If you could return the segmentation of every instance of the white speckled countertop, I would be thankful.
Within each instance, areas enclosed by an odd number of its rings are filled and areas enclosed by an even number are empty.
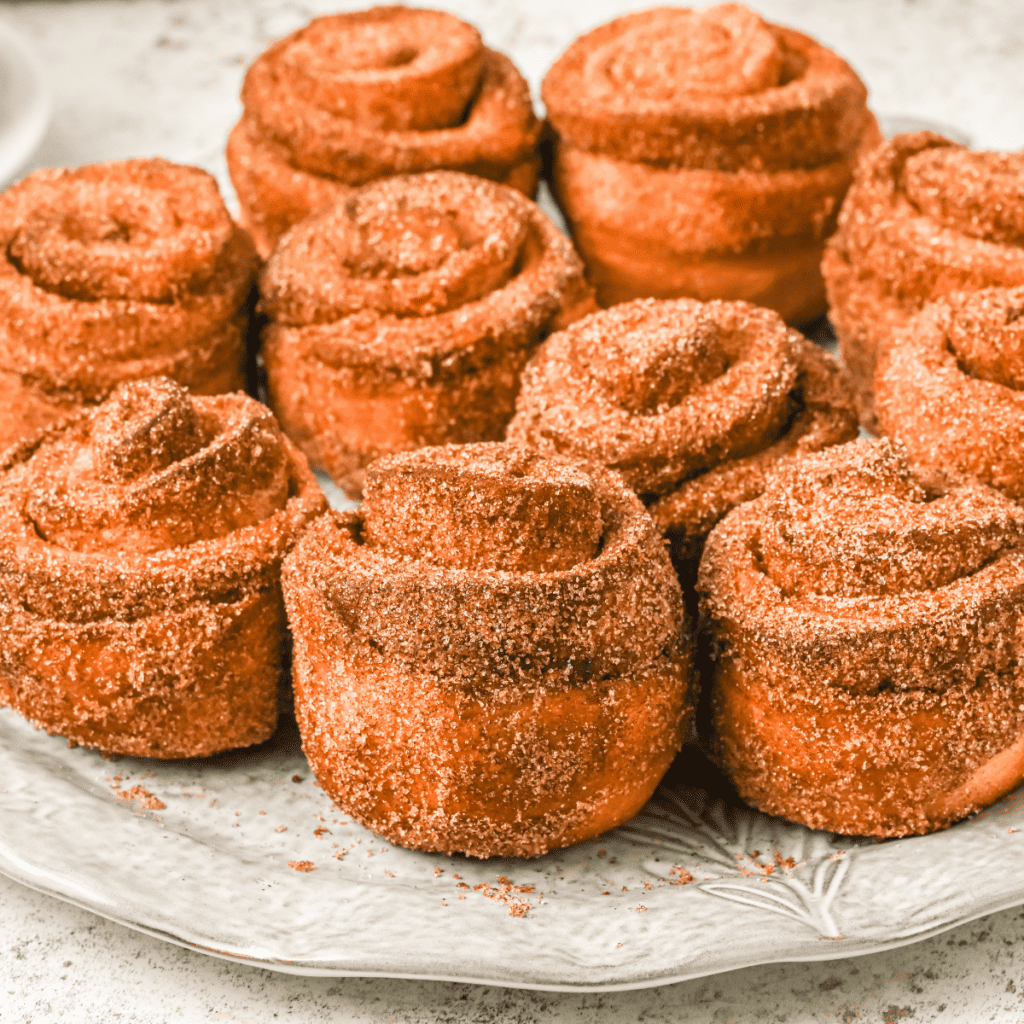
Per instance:
[[[95,1021],[147,1024],[235,1021],[348,1021],[369,1024],[556,1024],[665,1024],[684,1020],[693,1024],[845,1024],[948,1021],[1024,1023],[1024,908],[1001,912],[910,947],[849,960],[764,966],[652,990],[590,995],[525,992],[451,983],[294,977],[216,960],[143,935],[0,878],[0,1022],[7,1024]],[[236,97],[244,67],[265,45],[320,13],[364,4],[324,0],[5,0],[0,16],[23,32],[44,60],[54,100],[54,122],[29,168],[157,154],[206,167],[227,184],[221,148],[240,108]],[[868,82],[875,111],[960,129],[979,149],[1024,147],[1024,0],[754,0],[753,5],[768,18],[808,31],[846,56]],[[440,4],[480,26],[489,44],[511,53],[535,88],[554,57],[580,32],[617,14],[651,5],[643,0],[595,0],[574,6],[558,0],[447,0]]]

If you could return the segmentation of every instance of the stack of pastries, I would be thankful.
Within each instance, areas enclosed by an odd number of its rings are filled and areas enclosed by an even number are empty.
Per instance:
[[[0,631],[0,701],[70,742],[149,757],[196,756],[263,741],[274,731],[289,665],[304,750],[322,787],[351,817],[403,846],[478,856],[536,856],[609,830],[639,811],[692,731],[702,683],[701,738],[752,806],[813,827],[881,837],[931,832],[989,804],[1024,778],[1024,623],[1024,404],[1024,165],[1016,154],[973,153],[927,131],[883,142],[856,73],[829,49],[732,3],[701,12],[664,7],[610,21],[572,44],[545,78],[547,174],[582,256],[531,200],[542,164],[542,132],[522,76],[469,25],[444,12],[390,6],[318,19],[273,46],[249,67],[227,157],[245,227],[231,220],[209,175],[158,159],[35,173],[0,196]],[[268,407],[240,392],[255,283]],[[827,286],[845,367],[792,328],[823,311]],[[357,511],[330,512],[309,463],[364,503]],[[858,419],[889,438],[858,442]]]
[[[504,183],[531,197],[536,189],[540,163],[536,148],[541,126],[534,113],[528,85],[508,57],[483,45],[478,29],[446,12],[384,5],[366,11],[321,17],[280,41],[258,57],[246,73],[242,94],[244,114],[228,139],[227,159],[245,222],[265,258],[287,229],[320,207],[346,197],[354,187],[395,174],[452,169]]]
[[[958,293],[1024,285],[1024,155],[1000,152],[974,152],[934,132],[922,131],[893,137],[863,160],[841,213],[838,232],[830,240],[823,263],[832,319],[843,357],[853,377],[864,425],[877,430],[874,411],[874,381],[878,357],[912,317],[928,304]]]

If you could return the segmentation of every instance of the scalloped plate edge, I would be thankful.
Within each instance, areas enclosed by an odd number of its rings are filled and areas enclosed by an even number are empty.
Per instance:
[[[555,983],[503,978],[407,971],[380,971],[367,968],[324,967],[292,961],[263,959],[204,946],[105,912],[88,903],[22,877],[5,862],[0,851],[0,874],[32,890],[65,902],[117,924],[164,942],[218,959],[296,976],[383,979],[448,982],[547,992],[582,993],[620,992],[654,988],[768,964],[814,962],[847,959],[901,948],[929,939],[980,918],[1024,904],[1024,894],[919,932],[849,951],[837,944],[820,954],[775,958],[754,959],[694,971],[628,980],[591,983]]]

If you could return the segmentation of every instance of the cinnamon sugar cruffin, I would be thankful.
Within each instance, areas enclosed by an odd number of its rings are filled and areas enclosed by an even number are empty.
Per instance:
[[[275,729],[285,627],[279,580],[279,564],[302,528],[326,503],[302,456],[286,441],[266,407],[241,395],[194,397],[165,377],[121,385],[107,401],[14,447],[0,465],[0,698],[39,727],[106,751],[158,757],[194,756],[264,741]]]
[[[350,497],[359,497],[364,467],[378,455],[426,445],[499,439],[512,415],[522,367],[543,336],[596,308],[581,265],[568,241],[537,206],[512,189],[453,171],[394,178],[371,184],[292,229],[278,247],[261,276],[262,305],[272,320],[263,337],[271,402],[285,429],[316,465],[323,466]]]
[[[532,856],[597,834],[637,813],[679,748],[689,717],[690,648],[680,592],[655,526],[615,473],[500,443],[424,449],[379,460],[368,469],[365,503],[359,512],[330,515],[315,523],[286,562],[283,579],[294,643],[296,706],[305,751],[321,785],[347,814],[399,845],[479,856]]]
[[[875,120],[865,106],[866,88],[846,61],[803,34],[766,22],[746,7],[729,3],[698,12],[678,7],[661,7],[613,19],[576,40],[546,74],[541,91],[557,137],[551,182],[603,307],[641,296],[743,299],[777,310],[788,323],[803,323],[826,309],[819,265],[824,239],[831,233],[859,151],[881,140]]]
[[[72,170],[39,170],[0,193],[0,450],[86,404],[102,401],[120,382],[156,375],[168,375],[200,395],[227,392],[243,387],[245,303],[254,278],[257,258],[250,237],[232,221],[212,176],[198,169],[152,158],[91,165]]]
[[[781,473],[762,497],[731,512],[709,537],[700,573],[703,613],[718,654],[714,672],[713,718],[718,753],[746,801],[768,813],[837,833],[889,836],[916,834],[943,828],[1008,791],[1024,776],[1024,690],[1019,669],[1024,580],[1024,511],[1003,496],[978,482],[923,475],[910,469],[902,449],[884,441],[844,445],[807,457]]]
[[[857,433],[856,415],[848,385],[836,363],[769,311],[746,303],[636,300],[590,316],[547,339],[524,370],[516,414],[508,429],[508,439],[547,451],[586,457],[615,469],[649,505],[652,516],[670,538],[677,565],[698,560],[705,536],[729,509],[760,494],[772,472],[796,456],[852,439]]]

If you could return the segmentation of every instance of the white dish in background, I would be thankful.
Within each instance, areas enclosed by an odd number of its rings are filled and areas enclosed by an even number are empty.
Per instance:
[[[0,188],[4,187],[14,179],[38,147],[49,124],[51,113],[51,105],[41,65],[33,50],[21,35],[4,22],[0,20]]]

